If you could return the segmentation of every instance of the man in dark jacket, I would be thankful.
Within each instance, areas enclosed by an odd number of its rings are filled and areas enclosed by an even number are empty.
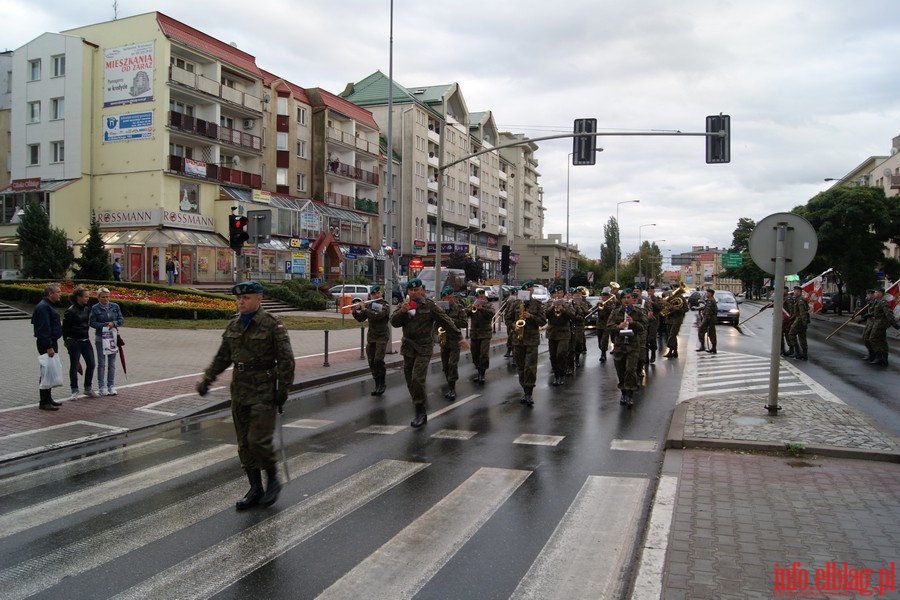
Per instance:
[[[382,300],[383,294],[381,286],[373,285],[370,291],[367,303],[357,303],[351,314],[359,322],[369,321],[366,350],[366,354],[370,371],[375,382],[375,389],[370,393],[374,396],[381,396],[386,390],[386,380],[385,352],[390,339],[389,320],[391,307]]]
[[[50,283],[45,287],[42,300],[36,305],[31,320],[33,327],[37,350],[40,356],[46,354],[52,358],[58,351],[58,340],[62,335],[62,326],[60,317],[56,307],[59,301],[61,286],[57,283]],[[39,408],[43,410],[57,411],[62,404],[52,400],[51,388],[39,389]]]
[[[96,365],[94,351],[90,339],[90,324],[91,308],[88,304],[89,295],[87,289],[78,286],[71,295],[71,304],[66,310],[63,317],[62,329],[64,342],[69,354],[70,364],[69,373],[71,392],[70,400],[77,400],[80,396],[78,382],[78,368],[81,358],[85,359],[84,380],[84,394],[89,397],[99,397],[98,393],[92,389],[93,377]]]

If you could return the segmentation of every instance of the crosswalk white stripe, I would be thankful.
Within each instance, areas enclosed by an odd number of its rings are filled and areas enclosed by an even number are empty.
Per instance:
[[[236,456],[235,446],[225,444],[122,477],[79,491],[26,507],[0,516],[0,539],[78,512],[86,508],[97,505],[158,484]]]
[[[632,594],[631,600],[659,600],[662,592],[662,584],[668,540],[675,506],[678,478],[670,475],[662,475],[659,480],[638,568],[638,572]]]
[[[698,373],[703,382],[745,378],[749,376],[768,379],[769,369],[750,369],[727,374],[721,374],[713,375],[712,373],[719,373],[715,371],[708,374]]]
[[[512,594],[511,599],[590,599],[619,597],[624,584],[625,563],[630,560],[644,497],[648,483],[645,478],[627,477],[591,476],[587,480],[533,564]]]
[[[698,390],[697,395],[723,394],[752,391],[767,390],[770,386],[766,384],[764,385],[755,385],[727,388],[706,389],[702,388]],[[800,386],[805,388],[807,386],[801,382],[794,383],[779,383],[779,391],[783,388]]]
[[[415,463],[392,460],[383,460],[309,498],[277,513],[271,517],[124,591],[114,597],[120,600],[158,598],[166,600],[173,598],[207,598],[212,596],[383,493],[428,466],[428,463]]]
[[[434,418],[450,411],[481,396],[481,394],[474,394],[464,398],[456,401],[434,412],[430,413],[429,418],[434,419]]]
[[[66,577],[74,577],[190,526],[225,510],[233,510],[234,500],[246,490],[247,484],[246,476],[232,481],[94,535],[83,538],[67,546],[56,549],[0,572],[0,589],[5,600],[16,600],[30,596],[58,584]],[[289,471],[299,477],[343,457],[338,454],[305,453],[288,461]]]
[[[751,385],[769,381],[769,377],[757,377],[753,378],[744,378],[737,380],[708,382],[702,380],[699,387],[702,390],[716,389],[729,386],[733,386],[737,384]],[[779,376],[779,383],[798,384],[802,383],[796,377],[790,374],[784,374]]]
[[[528,471],[483,467],[420,517],[318,596],[318,600],[356,598],[411,598],[423,587],[514,492],[532,472]]]

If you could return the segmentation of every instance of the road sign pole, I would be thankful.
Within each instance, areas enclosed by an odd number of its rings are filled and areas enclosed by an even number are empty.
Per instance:
[[[770,416],[777,416],[779,408],[778,401],[778,391],[780,372],[780,360],[783,318],[784,287],[783,283],[785,276],[785,239],[787,227],[787,223],[779,223],[776,229],[775,270],[774,278],[775,284],[775,290],[773,312],[773,331],[770,354],[770,373],[768,395],[768,403],[765,407]]]

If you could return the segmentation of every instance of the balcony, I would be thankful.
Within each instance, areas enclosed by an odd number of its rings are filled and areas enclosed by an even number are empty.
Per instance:
[[[355,135],[355,134],[343,131],[334,127],[328,127],[326,130],[326,136],[328,140],[335,141],[367,153],[373,155],[377,156],[379,152],[379,147],[377,143],[368,141],[364,137]]]
[[[500,170],[502,171],[499,171],[499,178],[501,181],[505,181],[508,180],[508,174],[504,171]]]
[[[437,167],[439,166],[439,161],[437,156],[435,152],[429,152],[428,160],[428,164],[432,166]]]
[[[244,186],[260,190],[262,182],[260,175],[199,161],[195,161],[174,155],[168,155],[169,171],[179,174],[215,182]]]
[[[223,85],[202,75],[190,72],[173,65],[169,65],[169,82],[190,88],[218,98],[229,103],[237,105],[255,113],[262,113],[262,102],[260,98],[246,92]]]
[[[480,200],[478,196],[474,194],[473,194],[469,196],[469,205],[472,207],[480,207]]]
[[[440,140],[439,130],[440,132],[440,126],[433,123],[430,123],[428,127],[428,139],[438,144]]]
[[[379,210],[378,203],[375,201],[363,198],[357,198],[344,194],[330,192],[325,194],[325,204],[351,210],[373,214],[378,214]]]
[[[508,197],[508,193],[506,189],[502,187],[499,191],[499,197],[503,199],[507,199]]]
[[[479,218],[477,217],[470,217],[468,221],[469,227],[477,229],[481,229],[481,222]]]
[[[504,217],[508,217],[508,212],[506,207],[502,206],[498,208],[498,212],[500,216]]]
[[[328,170],[331,173],[356,180],[370,185],[377,186],[379,181],[378,174],[367,171],[357,167],[338,162],[334,162],[329,165]]]
[[[168,125],[170,129],[220,141],[235,146],[256,152],[262,152],[261,138],[240,130],[222,127],[214,123],[171,110],[168,114]]]
[[[430,202],[427,206],[427,214],[436,216],[437,214],[437,205],[435,204],[430,204]]]
[[[469,180],[470,184],[476,186],[480,186],[480,178],[476,175],[470,175]]]
[[[480,167],[481,163],[480,158],[478,157],[470,157],[469,160],[470,164]],[[478,151],[479,150],[473,149],[472,151],[473,153]]]
[[[438,184],[436,179],[429,178],[427,184],[428,189],[437,192],[438,190]]]
[[[507,227],[505,226],[501,225],[499,226],[498,227],[498,231],[499,235],[507,235]]]

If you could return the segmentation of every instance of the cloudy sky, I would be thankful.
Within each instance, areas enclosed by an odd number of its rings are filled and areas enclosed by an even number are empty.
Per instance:
[[[574,118],[597,118],[600,132],[703,132],[706,115],[724,113],[732,116],[732,163],[707,166],[702,137],[603,136],[596,167],[569,167],[570,140],[543,141],[537,156],[547,210],[545,232],[566,234],[588,256],[598,258],[605,225],[622,200],[641,200],[619,206],[623,253],[635,252],[639,239],[657,240],[666,255],[699,246],[728,247],[739,217],[758,220],[801,204],[831,184],[822,179],[843,176],[871,155],[889,155],[892,137],[900,135],[900,41],[895,0],[707,0],[560,0],[553,2],[534,0],[393,0],[393,74],[397,82],[408,87],[459,82],[470,111],[492,110],[499,128],[538,137],[571,131]],[[259,66],[301,85],[340,93],[347,83],[389,68],[390,0],[269,0],[257,3],[228,0],[117,0],[118,18],[157,10],[255,55]],[[59,31],[114,18],[113,0],[0,0],[5,32],[1,44],[12,50],[46,31]]]

